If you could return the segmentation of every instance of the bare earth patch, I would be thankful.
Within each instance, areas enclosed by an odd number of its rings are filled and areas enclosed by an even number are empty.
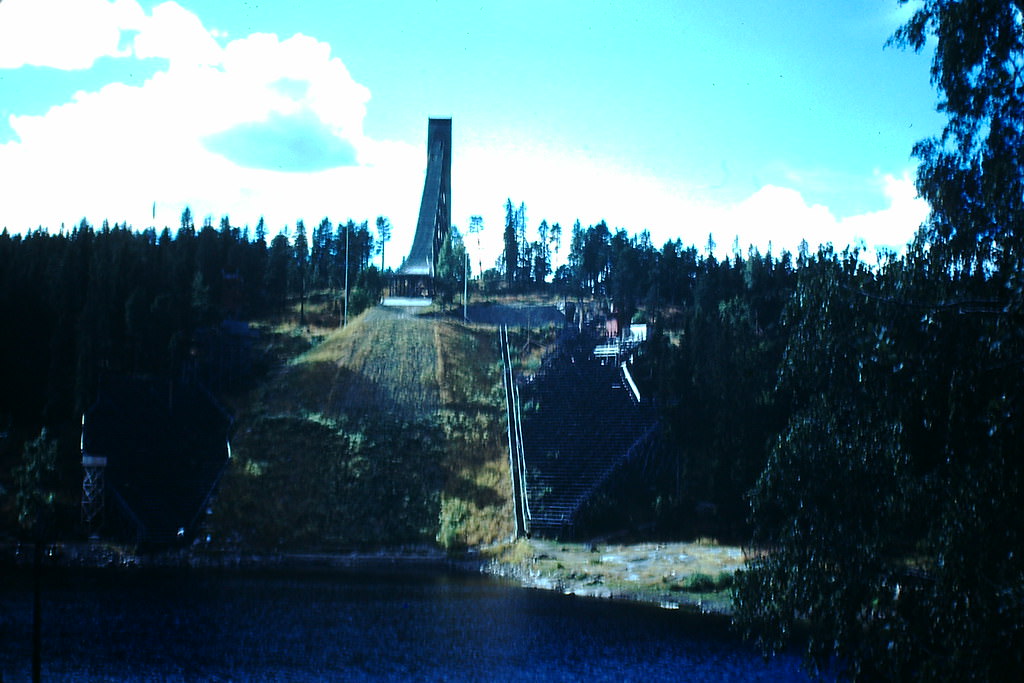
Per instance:
[[[567,543],[547,540],[528,540],[508,546],[498,553],[488,569],[491,573],[514,578],[525,586],[559,591],[567,594],[648,602],[672,609],[686,608],[702,612],[728,613],[731,609],[730,587],[732,575],[745,564],[746,558],[741,548],[710,543],[645,543],[628,545]]]

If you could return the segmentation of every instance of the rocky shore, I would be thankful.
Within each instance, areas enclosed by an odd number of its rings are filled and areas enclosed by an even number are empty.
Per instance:
[[[746,557],[739,547],[705,543],[644,543],[627,545],[566,543],[544,540],[519,541],[496,555],[482,568],[486,573],[507,578],[527,587],[555,591],[573,595],[651,603],[665,608],[726,615],[731,612],[732,575],[745,564]]]

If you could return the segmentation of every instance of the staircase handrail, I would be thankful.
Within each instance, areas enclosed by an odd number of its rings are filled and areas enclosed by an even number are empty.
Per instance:
[[[525,467],[525,458],[522,442],[521,414],[518,397],[518,390],[513,373],[507,326],[503,325],[499,330],[499,344],[501,348],[503,367],[503,382],[505,387],[509,453],[510,475],[516,530],[516,535],[527,535],[529,531],[529,508],[527,502]]]

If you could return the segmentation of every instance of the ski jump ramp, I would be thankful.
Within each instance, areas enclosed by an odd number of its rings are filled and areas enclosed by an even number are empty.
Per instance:
[[[391,299],[429,298],[433,295],[436,266],[439,252],[450,230],[451,169],[452,118],[429,118],[428,123],[428,136],[427,143],[428,157],[424,186],[416,229],[410,253],[395,275],[392,283]]]

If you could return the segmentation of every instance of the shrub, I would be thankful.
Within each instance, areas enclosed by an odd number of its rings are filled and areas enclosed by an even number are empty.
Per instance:
[[[469,507],[465,501],[459,498],[443,497],[439,515],[439,528],[436,538],[439,545],[448,552],[465,548],[464,531],[463,527],[470,512]]]

